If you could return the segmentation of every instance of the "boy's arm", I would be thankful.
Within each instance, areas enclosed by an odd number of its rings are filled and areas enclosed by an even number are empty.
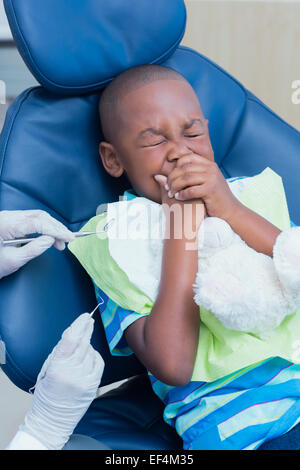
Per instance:
[[[281,230],[261,216],[248,208],[239,202],[229,218],[225,219],[226,221],[237,234],[252,248],[257,251],[265,254],[273,258],[273,247],[278,236],[281,232]]]
[[[181,221],[175,220],[175,217],[170,217],[170,226],[168,226],[168,217],[166,217],[166,232],[170,227],[170,237],[165,239],[163,253],[161,277],[158,296],[149,316],[143,317],[132,324],[125,331],[126,340],[139,359],[152,374],[161,381],[170,385],[184,385],[190,381],[192,374],[197,350],[200,320],[199,307],[194,301],[193,285],[198,268],[197,229],[193,224],[195,236],[191,238],[192,231],[186,237],[184,229],[182,239],[176,238],[176,229],[180,228]],[[205,206],[198,201],[197,207],[200,211],[198,228],[205,216]],[[194,243],[194,249],[188,251],[185,243]],[[185,223],[190,223],[186,218]],[[184,205],[181,201],[180,206]]]

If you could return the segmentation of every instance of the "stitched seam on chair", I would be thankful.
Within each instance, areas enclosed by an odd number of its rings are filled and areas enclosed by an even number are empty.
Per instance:
[[[231,151],[238,136],[246,115],[247,99],[245,99],[244,106],[238,121],[235,126],[235,128],[231,138],[230,142],[226,151],[224,155],[221,160],[221,164],[223,161]]]
[[[154,417],[149,420],[144,424],[141,424],[141,422],[134,420],[131,421],[134,425],[139,427],[140,429],[145,430],[149,429],[152,425],[159,421],[163,418],[163,412],[162,414],[158,414]],[[116,413],[114,410],[110,410],[110,412],[114,415],[118,417],[120,417],[120,416],[117,411]],[[122,415],[121,417],[122,419],[126,419],[127,418]],[[105,400],[104,394],[102,399]]]
[[[35,77],[36,70],[40,78],[53,85],[57,88],[64,90],[75,90],[82,89],[86,91],[94,89],[107,83],[112,80],[111,78],[107,79],[107,80],[88,85],[68,86],[60,85],[46,77],[40,70],[35,61],[30,51],[26,41],[20,28],[16,16],[14,5],[10,2],[9,6],[14,18],[14,22],[13,25],[10,24],[12,30],[13,30],[18,34],[22,41],[21,46],[19,43],[20,50],[22,50],[25,56],[27,52],[27,58],[23,57],[26,64]],[[175,49],[176,45],[180,43],[182,39],[185,32],[186,22],[186,18],[187,14],[185,8],[185,14],[184,19],[183,26],[177,39],[168,49],[150,64],[156,63],[163,60],[164,56],[168,56],[172,50]],[[32,69],[32,65],[28,64],[28,58],[30,58],[35,68],[35,70]]]
[[[145,425],[143,428],[143,429],[147,429],[146,430],[151,428],[152,426],[158,422],[163,418],[163,414],[159,415],[158,415],[154,417],[147,423]]]
[[[223,167],[222,163],[220,163],[219,167],[221,170],[221,167],[226,174],[225,178],[228,179],[226,178],[230,178],[230,176],[227,170]]]
[[[31,383],[29,384],[34,384],[35,382],[35,380],[31,377],[30,377],[26,374],[17,366],[15,361],[13,360],[11,356],[6,349],[6,359],[8,359],[4,365],[9,365],[12,370],[13,368],[13,372],[15,376],[20,374],[21,380]],[[3,338],[4,344],[5,342]],[[29,393],[29,391],[26,392]]]
[[[54,212],[62,219],[67,223],[70,225],[71,223],[56,210],[53,209],[46,204],[44,204],[46,203],[29,192],[19,188],[20,187],[11,184],[3,180],[0,183],[1,184],[6,185],[20,191],[20,193],[24,194],[30,197],[36,201],[44,205],[49,211],[53,211]],[[86,219],[84,220],[88,220],[90,219]]]
[[[64,222],[70,226],[88,222],[92,216],[93,217],[95,216],[93,215],[92,215],[79,221],[73,222],[70,221],[63,216],[56,210],[51,207],[48,206],[45,202],[33,195],[29,192],[19,188],[20,187],[11,184],[3,180],[1,182],[0,180],[0,184],[6,185],[13,188],[30,197],[36,201],[42,204],[50,211],[57,214]]]
[[[256,104],[261,108],[262,108],[272,115],[273,117],[277,119],[284,124],[293,131],[299,136],[299,131],[295,128],[285,121],[279,116],[271,109],[263,103],[258,100],[254,98],[248,94],[247,99],[245,104],[245,108],[238,125],[230,146],[227,152],[221,161],[222,166],[226,172],[226,170],[222,163],[230,153],[232,151],[233,147],[239,136],[239,132],[242,126],[246,116],[246,110],[247,102],[250,101]]]
[[[216,68],[224,75],[229,79],[236,83],[243,93],[245,98],[244,100],[243,107],[240,114],[239,118],[234,128],[231,139],[225,152],[220,161],[222,163],[223,159],[225,159],[227,155],[231,150],[232,145],[235,140],[236,136],[241,125],[241,123],[244,118],[248,96],[246,88],[236,79],[232,76],[225,70],[220,67],[220,66],[201,54],[196,51],[185,46],[180,46],[180,49],[183,49],[191,53],[200,57],[211,66]]]
[[[230,153],[232,150],[239,136],[240,130],[241,129],[246,116],[247,102],[247,97],[245,100],[244,107],[239,120],[237,124],[236,125],[235,130],[232,136],[230,143],[226,152],[222,158],[221,161],[222,166],[226,172],[225,166],[224,168],[223,163],[223,162]]]
[[[1,167],[0,170],[0,183],[8,184],[1,180],[4,163],[5,155],[7,147],[11,134],[14,123],[18,114],[19,114],[21,107],[28,96],[34,88],[35,89],[39,87],[32,87],[24,92],[24,97],[20,98],[17,109],[14,113],[9,119],[10,120],[5,122],[3,130],[1,134],[1,138],[3,137],[4,141],[2,150],[0,156]],[[20,375],[21,379],[27,382],[33,383],[33,378],[25,374],[16,364],[7,350],[6,351],[6,363],[5,365],[9,364],[13,370],[14,375]],[[2,339],[4,342],[5,344],[5,339]],[[1,190],[0,195],[1,197]]]
[[[20,102],[18,103],[18,107],[15,112],[10,118],[10,121],[5,121],[3,129],[1,133],[1,139],[3,136],[4,142],[2,151],[0,155],[1,168],[0,169],[0,180],[1,180],[4,163],[4,160],[7,147],[9,141],[13,126],[18,114],[19,114],[21,107],[26,99],[33,89],[39,88],[37,87],[32,87],[24,92],[24,97],[21,99],[20,97]]]
[[[259,100],[255,99],[250,96],[248,96],[248,100],[254,102],[259,106],[263,108],[271,114],[277,119],[287,126],[299,135],[300,133],[297,129],[287,122],[285,121],[270,108],[263,103]]]
[[[85,218],[81,220],[73,222],[70,221],[63,216],[56,210],[50,207],[46,203],[29,192],[19,188],[19,187],[11,184],[2,179],[2,174],[4,166],[6,152],[8,147],[14,125],[24,103],[33,92],[38,89],[42,90],[43,88],[40,86],[36,86],[28,89],[23,92],[25,96],[19,95],[19,102],[15,111],[9,118],[9,119],[5,121],[3,129],[0,135],[1,141],[3,137],[3,143],[0,148],[0,185],[4,184],[18,190],[23,193],[44,205],[48,209],[58,214],[60,218],[70,225],[78,224],[87,222],[90,218]],[[1,190],[0,192],[0,200],[1,198]]]
[[[182,49],[192,53],[193,54],[199,56],[206,62],[210,65],[218,69],[221,73],[225,75],[230,79],[235,82],[244,93],[247,98],[247,91],[246,89],[241,82],[240,82],[228,72],[212,60],[201,54],[197,51],[193,49],[186,46],[181,45],[178,49]]]

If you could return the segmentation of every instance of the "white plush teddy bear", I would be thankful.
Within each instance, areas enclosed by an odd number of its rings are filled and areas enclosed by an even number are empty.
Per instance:
[[[229,224],[222,219],[214,217],[206,217],[203,222],[198,233],[198,272],[193,286],[195,294],[194,299],[197,304],[211,311],[227,329],[236,330],[253,333],[262,338],[270,336],[272,332],[283,320],[286,316],[292,314],[300,305],[300,227],[293,227],[280,233],[273,248],[273,258],[258,252],[248,246],[231,228]]]
[[[292,227],[282,231],[277,238],[273,250],[273,258],[251,248],[235,233],[227,222],[220,218],[207,216],[200,226],[198,233],[198,271],[193,285],[195,303],[211,312],[226,328],[255,334],[261,338],[269,337],[287,315],[294,313],[300,306],[300,227]],[[130,282],[155,302],[159,291],[163,250],[163,239],[165,218],[161,205],[143,197],[137,197],[132,200],[108,204],[108,220],[115,219],[113,233],[108,232],[110,255],[127,275]],[[275,184],[271,185],[274,174],[269,168],[256,177],[230,182],[229,188],[237,194],[243,192],[250,182],[266,174],[258,186],[252,185],[252,195],[255,199],[255,206],[261,206],[263,200],[269,208],[284,200],[284,190],[280,191],[280,186],[275,173]],[[272,193],[272,197],[265,201],[264,186]],[[287,220],[283,226],[288,226]]]

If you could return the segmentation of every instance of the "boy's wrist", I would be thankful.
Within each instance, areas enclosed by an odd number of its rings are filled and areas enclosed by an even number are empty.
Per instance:
[[[206,215],[206,209],[203,201],[200,199],[190,202],[178,203],[174,201],[172,205],[167,204],[163,206],[165,218],[165,238],[172,238],[181,239],[185,241],[196,241],[198,234],[198,230]]]
[[[171,204],[163,204],[163,208],[164,214],[166,218],[166,223],[171,224],[177,227],[185,228],[185,226],[188,231],[191,227],[194,231],[199,228],[203,220],[206,216],[206,208],[204,202],[200,199],[190,201],[175,201]]]
[[[231,227],[235,224],[238,219],[239,221],[241,216],[242,217],[244,213],[245,215],[245,210],[247,210],[246,206],[244,206],[237,198],[235,203],[232,207],[230,211],[222,216],[222,219],[226,221]]]

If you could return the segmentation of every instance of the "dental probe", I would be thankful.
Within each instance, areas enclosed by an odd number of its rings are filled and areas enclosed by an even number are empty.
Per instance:
[[[94,310],[89,314],[90,316],[91,318],[95,312],[98,308],[98,307],[104,303],[104,300],[101,298],[102,301],[98,304]]]
[[[36,237],[31,237],[33,238],[26,238],[9,240],[5,240],[0,244],[3,246],[12,246],[20,244],[26,244],[36,239]],[[114,220],[115,219],[111,219],[110,221],[106,223],[103,229],[103,230],[96,232],[75,232],[73,233],[76,239],[77,238],[84,237],[90,235],[99,234],[105,232],[107,232],[108,228],[108,227]]]

